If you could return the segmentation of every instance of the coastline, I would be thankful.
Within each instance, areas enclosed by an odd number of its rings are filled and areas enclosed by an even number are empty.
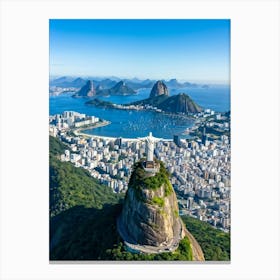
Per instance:
[[[96,124],[91,126],[78,128],[73,130],[73,133],[77,136],[82,136],[86,138],[97,138],[111,141],[120,138],[124,141],[136,142],[141,140],[137,138],[130,138],[116,137],[112,137],[96,135],[92,134],[84,133],[82,131],[90,129],[92,129],[109,125],[112,122],[108,121],[104,121],[100,123],[98,123]],[[167,139],[159,138],[159,140],[171,142],[169,141],[174,141],[171,139]]]
[[[95,106],[100,108],[111,109],[127,111],[148,111],[162,114],[170,116],[179,118],[190,119],[195,120],[194,116],[192,115],[183,114],[179,113],[164,111],[155,107],[146,108],[141,105],[141,107],[136,107],[139,105],[125,104],[118,104],[101,100],[101,101],[105,103],[109,103],[111,104],[95,105]],[[88,104],[88,106],[93,106],[92,104]]]
[[[99,122],[96,124],[90,126],[78,128],[73,130],[73,133],[77,136],[79,136],[92,137],[93,135],[81,132],[89,129],[92,129],[100,127],[106,126],[112,123],[109,121],[102,121],[104,122]]]

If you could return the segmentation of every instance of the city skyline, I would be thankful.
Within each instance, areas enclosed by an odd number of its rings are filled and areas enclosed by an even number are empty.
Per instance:
[[[229,83],[230,64],[230,20],[225,19],[213,20],[95,20],[64,20],[50,19],[49,24],[50,30],[50,76],[113,76],[144,79],[172,79],[207,82]]]

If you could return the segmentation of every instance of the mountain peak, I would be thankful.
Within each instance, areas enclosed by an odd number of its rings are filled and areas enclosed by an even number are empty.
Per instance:
[[[92,80],[88,80],[84,86],[74,95],[72,96],[75,97],[91,97],[97,94],[96,93],[96,92],[94,84]]]
[[[125,241],[128,247],[146,253],[148,245],[150,252],[159,253],[163,250],[172,251],[178,247],[179,242],[185,235],[185,228],[178,214],[179,212],[177,198],[170,182],[168,178],[168,174],[162,162],[159,163],[160,167],[158,172],[152,176],[144,169],[142,161],[135,164],[133,172],[130,179],[129,186],[124,203],[123,209],[118,221],[118,229],[120,234]]]
[[[117,87],[121,87],[126,86],[124,81],[122,81],[118,82],[115,86]]]
[[[155,97],[160,95],[164,95],[168,96],[169,94],[168,89],[164,82],[159,80],[154,84],[154,85],[152,89],[150,94],[150,98]]]
[[[123,81],[119,81],[115,86],[110,89],[110,93],[113,94],[132,94],[137,93],[134,90],[127,86],[125,82]]]

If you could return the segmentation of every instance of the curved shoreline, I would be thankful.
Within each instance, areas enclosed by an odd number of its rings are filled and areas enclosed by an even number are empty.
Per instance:
[[[164,111],[160,109],[154,107],[152,108],[147,108],[129,107],[132,106],[137,106],[139,105],[125,104],[120,104],[109,102],[112,104],[102,105],[94,105],[89,103],[86,105],[90,106],[94,106],[98,108],[112,109],[116,110],[129,111],[149,111],[151,112],[163,114],[168,116],[186,119],[187,118],[188,119],[195,120],[195,119],[192,115],[188,115],[179,113]],[[107,102],[109,101],[105,101],[101,99],[101,101]]]
[[[79,128],[73,130],[73,133],[78,136],[82,135],[83,136],[91,137],[93,135],[85,133],[81,132],[89,129],[92,129],[100,127],[106,126],[112,123],[109,121],[104,121],[87,127],[83,127]]]
[[[136,142],[141,140],[137,138],[132,138],[114,137],[105,136],[90,134],[81,132],[90,129],[94,129],[100,127],[106,126],[112,123],[109,121],[105,121],[100,123],[99,123],[85,128],[85,127],[74,129],[73,132],[76,136],[82,136],[88,138],[99,138],[107,140],[115,140],[119,138],[120,138],[124,141],[127,141]],[[165,141],[174,141],[171,139],[166,139],[160,138],[160,140]]]

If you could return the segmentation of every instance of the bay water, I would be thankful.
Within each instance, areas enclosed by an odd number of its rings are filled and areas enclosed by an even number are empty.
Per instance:
[[[93,129],[84,130],[85,133],[102,136],[113,137],[134,138],[147,136],[150,130],[156,138],[172,139],[174,135],[181,135],[185,130],[193,125],[194,121],[189,118],[169,114],[147,111],[124,110],[99,108],[94,106],[89,106],[84,103],[89,99],[77,98],[73,98],[69,94],[49,97],[49,115],[60,114],[64,111],[74,111],[88,115],[97,117],[111,122],[111,124],[106,126]],[[183,92],[187,94],[199,105],[205,109],[210,109],[219,112],[225,112],[230,110],[230,86],[211,86],[208,88],[193,88],[171,89],[169,95],[174,95]],[[136,95],[99,97],[100,99],[118,104],[127,104],[135,101],[144,99],[149,97],[151,89],[139,89]]]

